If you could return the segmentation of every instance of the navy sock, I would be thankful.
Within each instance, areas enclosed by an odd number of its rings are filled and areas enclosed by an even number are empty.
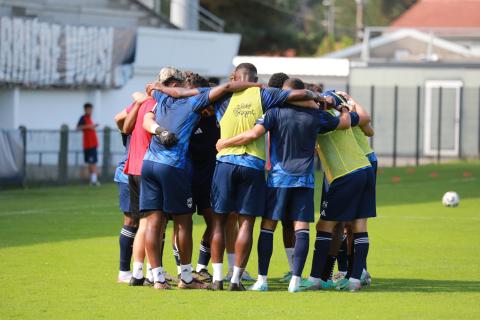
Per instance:
[[[323,271],[326,261],[330,247],[332,239],[332,234],[327,232],[317,231],[314,251],[312,265],[312,269],[310,275],[312,277],[320,279],[322,277]]]
[[[331,255],[328,255],[324,268],[322,276],[322,280],[325,281],[327,281],[332,278],[333,274],[334,267],[335,265],[336,257]]]
[[[260,232],[260,236],[259,236],[257,249],[258,251],[258,271],[259,275],[266,276],[268,272],[269,265],[273,250],[273,231],[262,228]]]
[[[308,255],[309,245],[309,229],[300,229],[295,232],[295,238],[294,257],[292,274],[295,276],[301,277],[302,272]]]
[[[352,272],[351,277],[356,279],[360,279],[363,270],[366,266],[366,262],[369,248],[369,240],[367,231],[360,233],[354,233],[354,260]]]
[[[179,267],[180,265],[180,259],[178,250],[175,244],[172,244],[174,259],[175,257],[176,266]]]
[[[119,271],[130,271],[130,265],[132,254],[134,238],[138,228],[128,226],[124,225],[121,230],[119,238],[120,254],[120,266]]]
[[[345,235],[342,237],[344,237],[340,248],[337,256],[338,270],[338,271],[343,272],[347,272],[348,265],[347,258],[348,260],[347,253],[347,240]]]
[[[210,260],[211,256],[210,245],[202,239],[200,245],[200,250],[198,260],[198,264],[204,265],[207,266]]]

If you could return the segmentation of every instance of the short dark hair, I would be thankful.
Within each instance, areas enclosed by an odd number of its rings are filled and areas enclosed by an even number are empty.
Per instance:
[[[281,89],[282,88],[285,81],[289,79],[289,76],[286,74],[282,72],[278,73],[273,73],[268,82],[268,87],[280,88]]]
[[[92,108],[93,110],[93,105],[91,103],[87,102],[88,103],[85,103],[83,107],[85,108],[83,109]]]
[[[194,88],[201,87],[210,87],[210,84],[207,79],[204,78],[199,75],[200,74],[194,73],[189,73],[186,75],[185,84],[188,87]]]
[[[305,89],[305,85],[303,81],[301,79],[295,78],[290,78],[285,81],[284,85],[287,86],[292,89],[298,90]]]
[[[235,69],[235,71],[242,69],[246,70],[250,73],[256,75],[257,75],[257,68],[251,63],[240,63]]]

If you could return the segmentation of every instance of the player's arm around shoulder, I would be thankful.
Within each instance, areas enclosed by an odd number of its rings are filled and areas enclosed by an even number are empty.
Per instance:
[[[246,145],[259,138],[265,134],[266,130],[263,124],[256,124],[253,128],[242,133],[234,137],[226,139],[219,139],[216,145],[217,151],[221,151],[222,149],[235,146]]]
[[[231,81],[224,84],[216,86],[211,89],[209,93],[209,98],[210,102],[214,102],[222,98],[225,94],[230,93],[240,92],[253,87],[262,87],[262,84],[250,82],[238,81]]]
[[[200,91],[196,88],[173,87],[168,87],[158,82],[154,82],[154,83],[147,84],[146,89],[147,94],[153,96],[155,90],[156,91],[157,91],[174,98],[186,98],[200,94]]]

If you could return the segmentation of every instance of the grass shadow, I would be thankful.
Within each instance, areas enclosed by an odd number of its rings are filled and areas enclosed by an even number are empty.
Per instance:
[[[370,288],[365,288],[362,292],[414,292],[425,293],[432,292],[430,293],[443,292],[473,292],[480,293],[480,281],[450,280],[419,279],[391,278],[373,278],[372,285]],[[281,278],[269,278],[269,291],[286,291],[288,288],[288,283],[279,282]]]

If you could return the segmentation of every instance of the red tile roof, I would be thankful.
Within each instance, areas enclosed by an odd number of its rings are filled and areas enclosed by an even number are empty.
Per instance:
[[[420,0],[397,19],[392,22],[391,27],[436,27],[459,28],[480,28],[480,0]]]

